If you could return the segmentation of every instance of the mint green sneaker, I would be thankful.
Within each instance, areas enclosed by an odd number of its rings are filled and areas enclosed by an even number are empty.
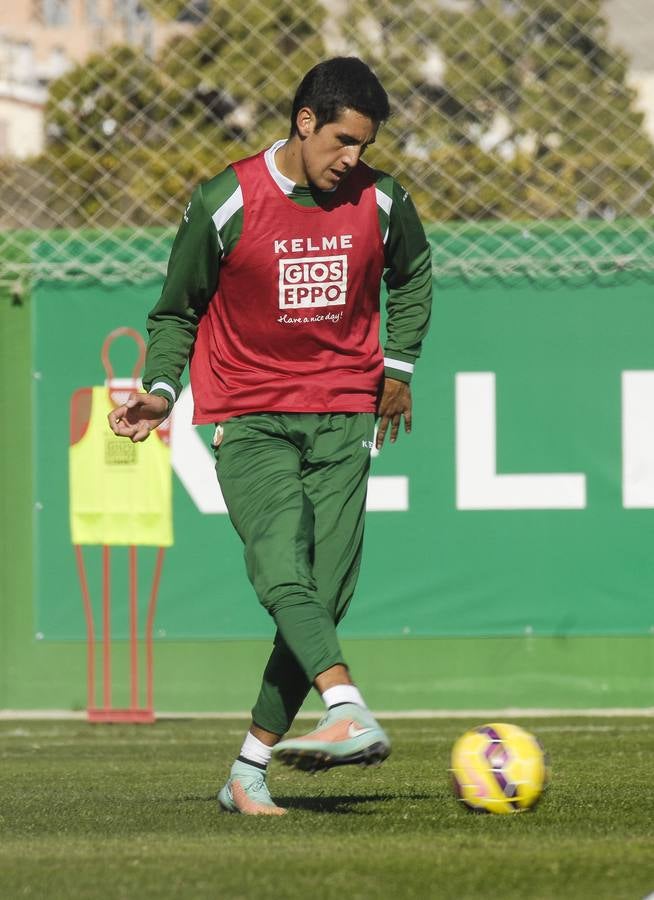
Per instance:
[[[284,815],[287,810],[276,805],[271,797],[266,784],[266,772],[257,767],[236,759],[231,769],[228,781],[219,792],[217,798],[220,806],[225,811],[247,815]]]
[[[273,757],[286,765],[305,771],[313,772],[343,765],[356,764],[366,766],[379,764],[390,755],[389,738],[368,710],[357,705],[348,703],[336,706],[329,710],[320,721],[315,731],[303,736],[282,741],[273,748]]]

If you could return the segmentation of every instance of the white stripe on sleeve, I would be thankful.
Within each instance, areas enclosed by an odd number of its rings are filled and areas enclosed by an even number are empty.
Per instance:
[[[393,202],[392,197],[390,197],[378,188],[375,188],[376,196],[376,203],[390,218],[390,214]],[[389,233],[389,227],[387,227],[383,238],[383,244],[385,245],[387,241]]]
[[[385,367],[397,369],[397,370],[409,373],[413,373],[414,369],[414,364],[390,358],[384,357],[384,363]]]
[[[392,198],[390,197],[378,188],[375,189],[376,195],[376,199],[377,205],[381,207],[389,217],[392,205]]]
[[[171,386],[164,382],[159,381],[152,385],[148,393],[151,393],[157,389],[165,391],[171,395],[173,403],[175,403],[177,398],[174,390]]]
[[[220,231],[237,211],[243,207],[243,198],[240,184],[232,195],[215,211],[212,217],[217,232],[219,241],[221,245],[221,249],[224,249],[220,235]]]

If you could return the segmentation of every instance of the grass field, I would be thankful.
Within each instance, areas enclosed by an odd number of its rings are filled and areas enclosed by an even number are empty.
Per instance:
[[[0,722],[0,898],[67,898],[311,898],[315,900],[385,898],[602,898],[640,900],[654,891],[654,721],[650,718],[587,718],[513,719],[539,736],[550,756],[552,785],[536,812],[513,816],[474,816],[452,799],[447,768],[449,751],[454,739],[474,721],[443,719],[390,720],[385,723],[394,743],[393,756],[378,770],[347,769],[311,776],[274,766],[270,780],[274,797],[291,811],[283,818],[246,818],[218,812],[215,797],[243,735],[244,720],[166,720],[151,726],[92,726],[79,722]]]

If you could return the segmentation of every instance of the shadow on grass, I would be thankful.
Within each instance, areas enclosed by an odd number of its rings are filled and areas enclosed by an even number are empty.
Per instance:
[[[285,808],[318,812],[342,814],[372,814],[374,810],[366,808],[366,804],[386,803],[395,801],[418,800],[428,799],[428,795],[422,794],[401,795],[395,794],[384,793],[380,794],[358,795],[341,795],[310,797],[285,796],[276,796],[274,801]]]

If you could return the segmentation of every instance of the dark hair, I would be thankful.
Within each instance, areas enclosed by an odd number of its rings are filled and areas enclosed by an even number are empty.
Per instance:
[[[291,116],[291,136],[297,133],[297,114],[302,107],[309,107],[316,116],[318,129],[327,123],[335,121],[345,108],[353,109],[378,124],[389,118],[390,110],[387,94],[372,70],[361,60],[355,57],[334,57],[318,64],[305,75],[296,92],[293,102]]]

